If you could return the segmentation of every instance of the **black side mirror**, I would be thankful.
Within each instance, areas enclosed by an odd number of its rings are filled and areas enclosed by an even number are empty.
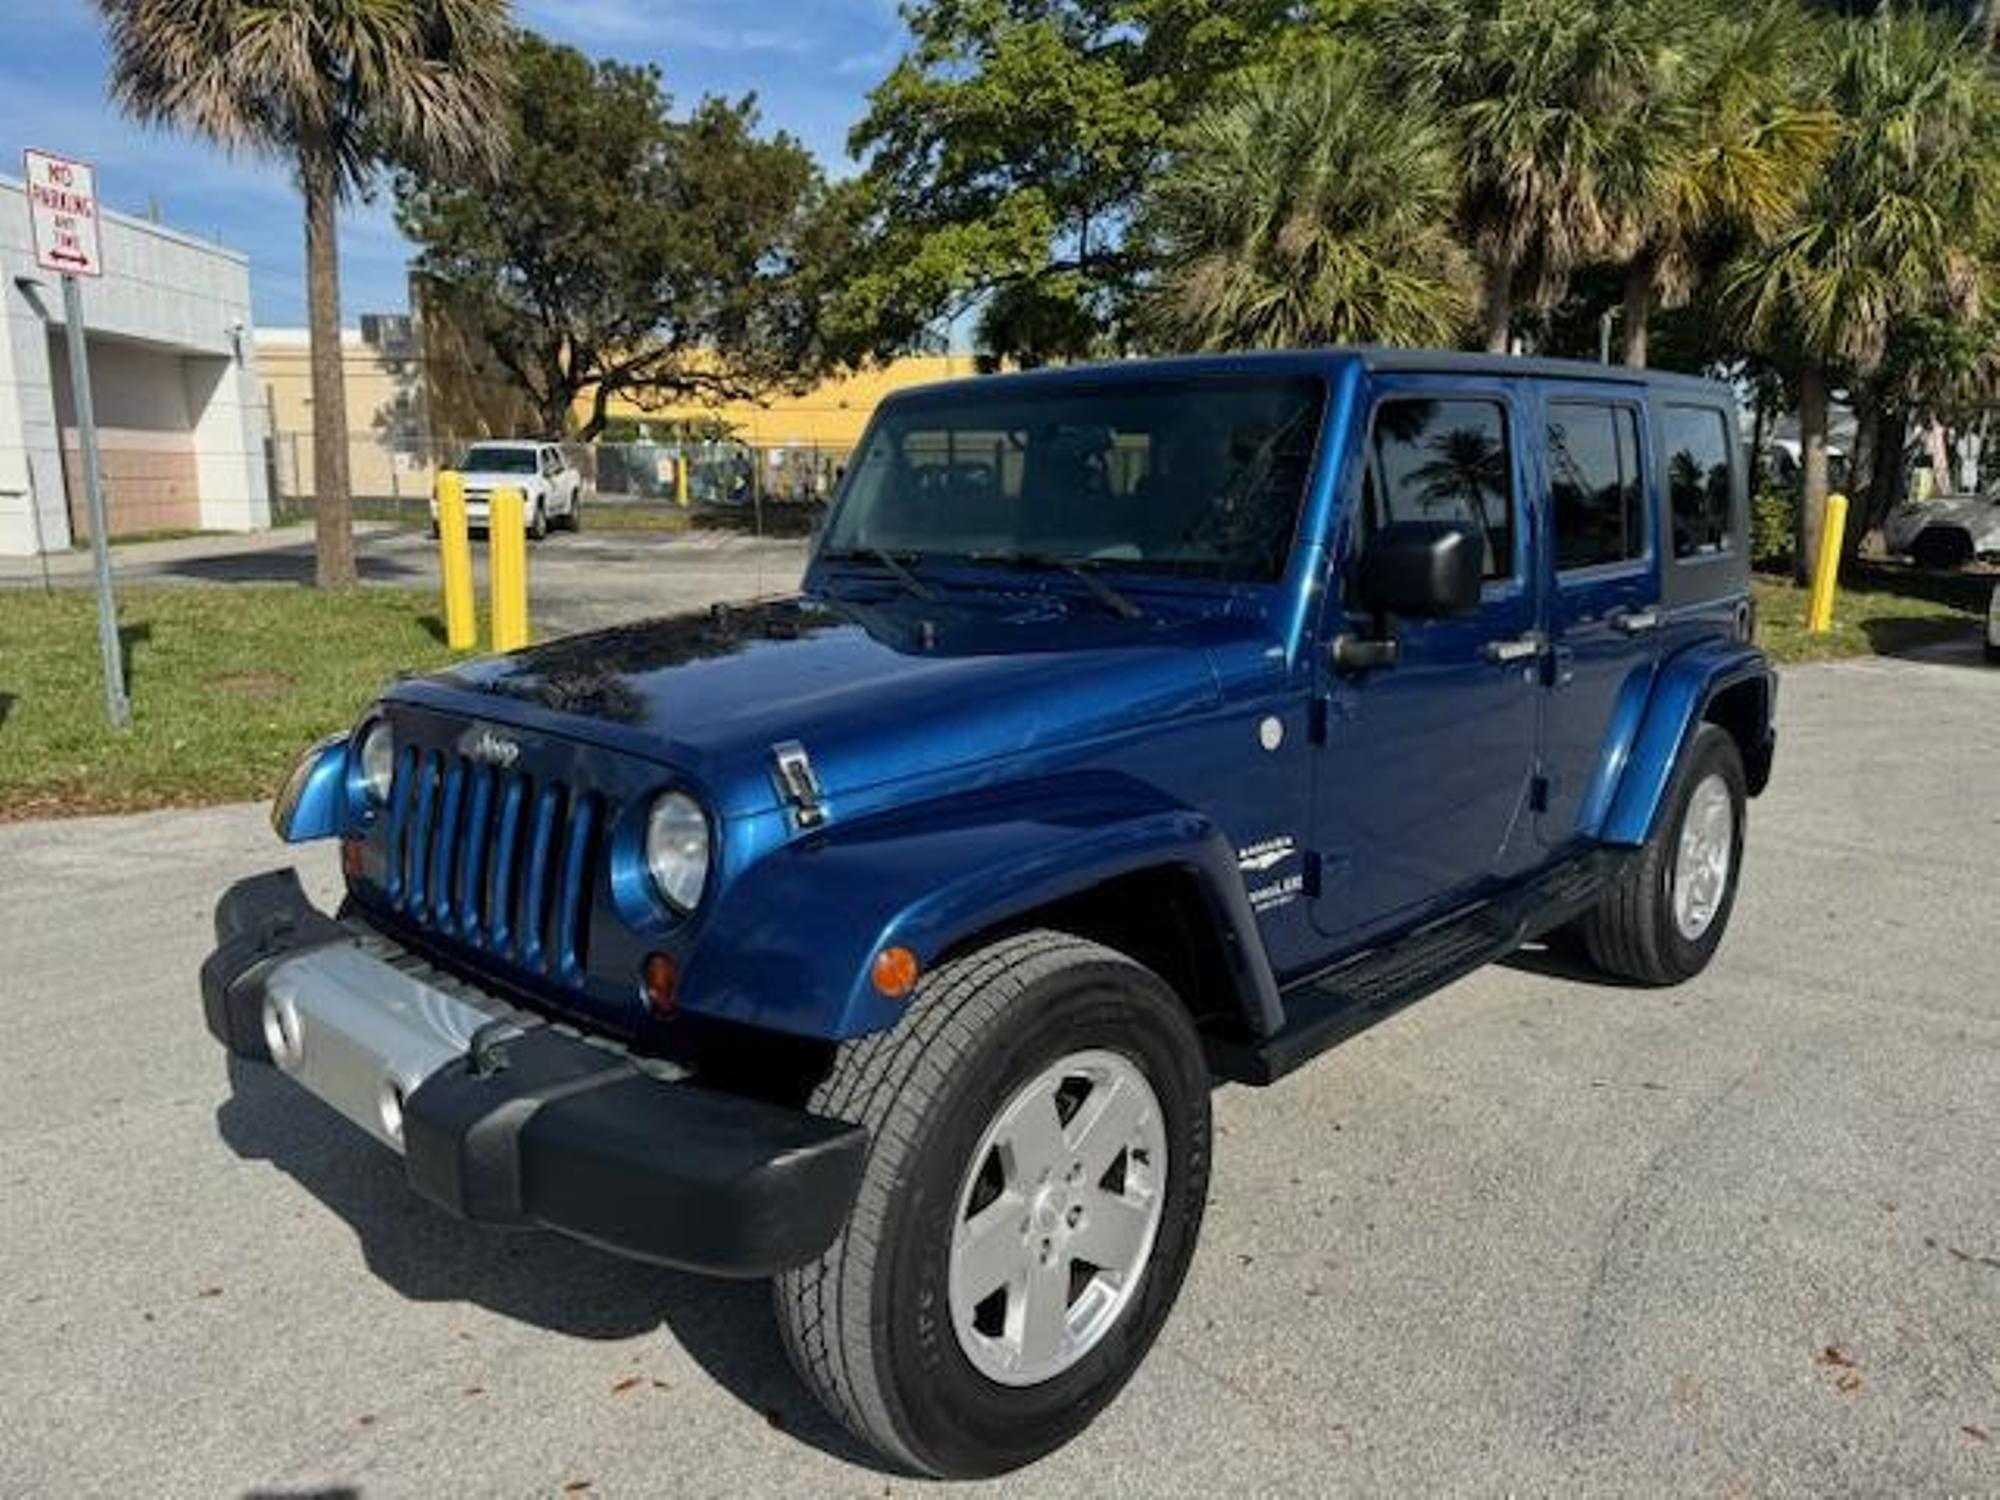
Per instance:
[[[1358,606],[1378,616],[1396,615],[1420,619],[1440,618],[1471,612],[1480,606],[1484,544],[1472,529],[1459,522],[1398,521],[1386,525],[1367,540],[1357,575]]]

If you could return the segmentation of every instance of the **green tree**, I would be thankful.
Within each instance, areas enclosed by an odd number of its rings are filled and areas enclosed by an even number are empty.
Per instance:
[[[344,377],[341,365],[337,209],[344,199],[368,186],[388,154],[461,179],[482,174],[493,163],[495,139],[488,126],[492,98],[503,85],[507,0],[96,0],[106,23],[112,60],[111,93],[126,111],[142,121],[175,127],[288,162],[295,169],[304,200],[314,427],[317,581],[323,587],[346,587],[356,580],[352,545]]]
[[[396,176],[396,221],[419,248],[415,263],[429,314],[478,343],[530,400],[549,434],[570,430],[580,397],[592,397],[576,435],[588,440],[600,433],[614,395],[653,407],[700,399],[748,399],[809,377],[820,349],[816,316],[840,229],[817,219],[829,201],[811,156],[789,135],[762,136],[754,101],[703,100],[686,119],[674,118],[657,69],[599,60],[524,32],[514,40],[512,84],[488,124],[509,148],[497,184],[465,182],[412,168]]]
[[[1979,315],[1991,276],[2000,186],[2000,96],[1986,64],[1962,44],[1958,30],[1922,17],[1898,15],[1829,25],[1823,64],[1841,124],[1839,142],[1794,218],[1747,250],[1726,274],[1725,291],[1755,341],[1793,375],[1800,420],[1804,483],[1794,560],[1802,578],[1817,553],[1827,491],[1827,431],[1830,388],[1844,378],[1854,399],[1858,429],[1849,472],[1857,488],[1869,488],[1881,435],[1882,377],[1896,366],[1898,335],[1919,318],[1966,320]],[[1867,517],[1857,514],[1847,542],[1857,541]]]
[[[1142,321],[1152,339],[1166,346],[1211,349],[1359,342],[1430,345],[1454,343],[1470,312],[1470,262],[1451,235],[1450,215],[1458,190],[1458,165],[1448,133],[1436,122],[1392,105],[1375,84],[1366,58],[1331,47],[1299,66],[1256,73],[1199,113],[1185,134],[1175,164],[1151,189],[1143,215],[1144,237],[1160,259]]]
[[[1651,315],[1656,308],[1679,308],[1743,236],[1768,234],[1794,211],[1834,143],[1838,119],[1816,96],[1816,80],[1799,62],[1814,55],[1810,22],[1793,0],[1654,0],[1654,23],[1661,35],[1685,39],[1663,56],[1652,86],[1641,96],[1630,139],[1634,149],[1614,195],[1624,225],[1617,237],[1629,247],[1623,273],[1623,352],[1626,365],[1646,365]]]
[[[903,346],[970,308],[982,308],[981,336],[988,348],[1026,362],[1082,354],[1116,340],[1147,260],[1129,234],[1135,204],[1184,121],[1239,68],[1306,44],[1355,5],[1349,0],[916,0],[907,11],[914,45],[876,89],[849,145],[865,163],[867,257],[846,292],[849,324],[870,329],[883,349]]]
[[[1516,303],[1524,298],[1544,311],[1556,300],[1576,266],[1625,252],[1629,226],[1619,213],[1644,162],[1640,105],[1663,71],[1673,67],[1676,42],[1654,6],[1603,0],[1407,0],[1383,7],[1373,27],[1393,97],[1434,107],[1457,133],[1464,165],[1457,213],[1460,231],[1481,264],[1480,324],[1483,346],[1498,353],[1508,348]]]

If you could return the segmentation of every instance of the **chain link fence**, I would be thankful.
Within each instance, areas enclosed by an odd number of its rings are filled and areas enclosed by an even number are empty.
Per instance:
[[[584,530],[722,530],[763,537],[805,537],[817,525],[844,474],[851,451],[845,446],[757,443],[728,439],[698,442],[646,441],[558,445],[582,478]],[[460,464],[475,439],[430,436],[389,438],[371,432],[349,436],[347,458],[355,517],[422,528],[429,524],[429,503],[439,471]],[[314,513],[313,434],[280,430],[267,441],[267,473],[276,525],[310,518]]]

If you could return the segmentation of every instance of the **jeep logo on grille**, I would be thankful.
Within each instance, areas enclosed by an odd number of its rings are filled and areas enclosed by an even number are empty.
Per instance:
[[[459,737],[458,750],[470,760],[504,769],[511,768],[519,758],[521,751],[520,743],[485,726],[474,726]]]

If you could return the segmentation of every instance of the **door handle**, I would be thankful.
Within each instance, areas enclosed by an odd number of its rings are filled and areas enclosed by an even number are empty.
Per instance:
[[[1624,612],[1614,617],[1613,622],[1615,628],[1625,635],[1635,636],[1657,629],[1661,622],[1661,617],[1657,608],[1648,608]]]
[[[1547,641],[1539,631],[1531,631],[1526,634],[1513,639],[1489,641],[1484,648],[1484,654],[1489,661],[1503,664],[1524,661],[1540,656],[1547,649]]]

